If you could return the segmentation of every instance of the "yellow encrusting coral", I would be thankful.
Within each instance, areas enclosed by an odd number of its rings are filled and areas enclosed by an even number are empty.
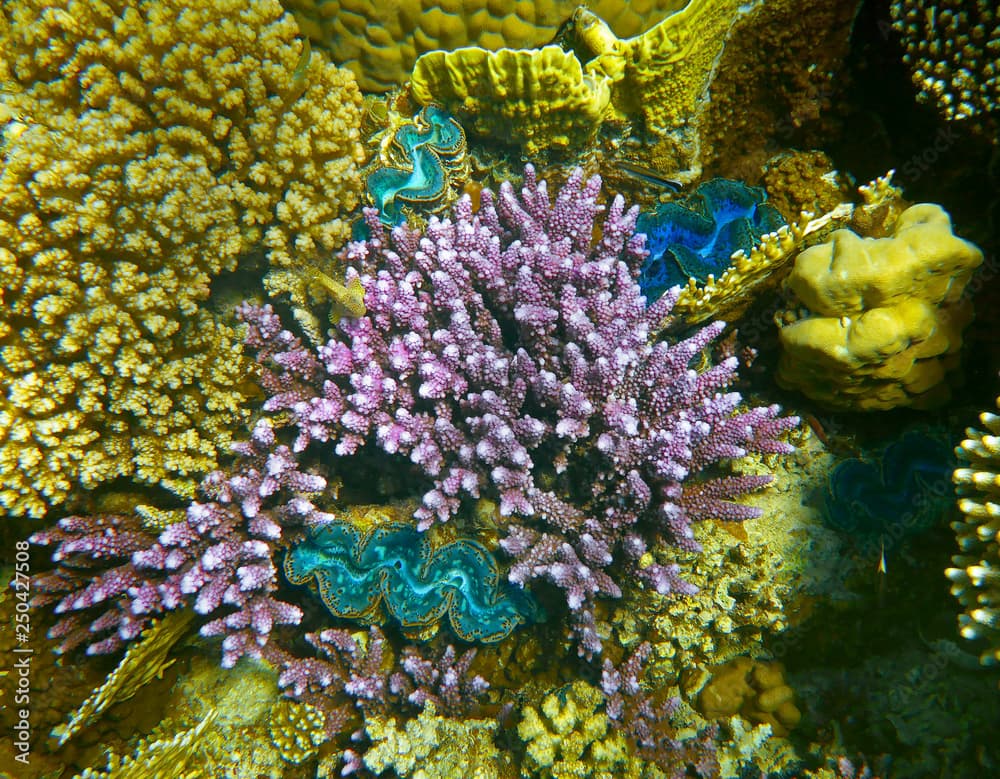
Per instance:
[[[945,374],[956,366],[962,331],[971,319],[971,304],[961,296],[973,270],[982,263],[982,252],[974,245],[953,235],[949,214],[935,204],[917,204],[900,213],[885,238],[865,238],[849,230],[836,230],[828,242],[808,248],[797,256],[786,284],[793,297],[792,306],[777,315],[782,351],[776,380],[784,387],[798,389],[829,407],[856,410],[888,409],[900,406],[929,407],[945,402],[949,395]]]
[[[526,766],[531,776],[569,778],[574,777],[601,779],[616,777],[637,777],[641,775],[641,760],[631,753],[621,730],[611,731],[608,717],[601,708],[605,698],[599,690],[582,681],[576,681],[548,694],[537,707],[526,705],[516,732],[526,744]]]
[[[124,475],[190,496],[201,474],[212,468],[248,415],[242,404],[252,388],[235,329],[213,319],[202,306],[215,275],[234,268],[240,255],[262,243],[273,265],[288,266],[294,258],[332,250],[349,235],[346,214],[356,206],[361,190],[360,95],[351,75],[305,49],[294,21],[275,0],[253,3],[241,0],[195,4],[158,0],[54,4],[38,1],[4,3],[0,15],[0,114],[5,122],[0,173],[0,381],[0,503],[8,513],[38,516],[79,488],[89,489]]]
[[[959,617],[960,633],[966,638],[986,642],[980,658],[984,665],[1000,666],[1000,415],[985,411],[979,418],[985,430],[967,429],[966,436],[956,451],[965,464],[954,472],[953,477],[959,496],[959,507],[965,517],[952,525],[958,539],[959,553],[952,558],[954,566],[945,571],[952,584],[952,592],[967,611]]]
[[[783,559],[776,550],[765,545],[740,541],[718,527],[706,525],[695,529],[696,538],[703,548],[699,553],[683,552],[669,548],[657,551],[656,558],[662,565],[679,564],[686,580],[698,587],[698,592],[686,598],[669,598],[642,591],[627,592],[620,608],[614,609],[609,620],[617,642],[628,646],[647,639],[654,645],[649,665],[649,676],[658,684],[669,684],[685,669],[693,666],[718,664],[739,655],[758,650],[766,640],[779,634],[789,626],[785,613],[792,589],[789,579],[790,562]]]
[[[416,63],[410,85],[413,96],[422,105],[439,104],[462,121],[468,129],[481,135],[521,145],[527,154],[536,154],[541,150],[581,147],[593,139],[602,122],[610,100],[609,79],[601,75],[585,74],[577,57],[556,46],[546,46],[539,49],[503,49],[493,52],[477,47],[465,48],[450,52],[436,51],[421,56]]]
[[[621,43],[621,80],[612,92],[615,106],[622,114],[641,116],[645,129],[660,140],[658,168],[675,171],[684,179],[686,171],[691,170],[691,178],[699,169],[701,116],[710,102],[708,92],[730,31],[739,19],[755,10],[756,3],[739,0],[690,0],[683,9],[672,14],[644,33]]]
[[[391,769],[395,776],[408,779],[493,779],[511,775],[510,756],[503,757],[493,741],[499,724],[495,719],[454,719],[439,716],[433,703],[427,702],[418,717],[408,720],[403,728],[398,725],[395,718],[375,716],[366,718],[365,732],[373,744],[364,752],[364,766],[378,776]]]

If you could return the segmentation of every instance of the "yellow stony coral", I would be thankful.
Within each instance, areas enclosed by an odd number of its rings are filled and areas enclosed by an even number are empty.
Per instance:
[[[649,672],[658,685],[670,683],[687,667],[725,662],[735,656],[757,650],[767,638],[777,635],[789,626],[785,611],[790,602],[793,564],[773,548],[738,539],[719,527],[705,526],[694,531],[703,551],[695,554],[665,548],[658,556],[659,563],[679,565],[686,580],[698,587],[698,592],[689,597],[673,599],[642,591],[626,591],[626,602],[612,612],[610,620],[616,642],[631,646],[647,639],[654,645]]]
[[[754,5],[740,0],[691,0],[682,10],[672,14],[646,32],[622,43],[623,69],[622,78],[614,90],[614,104],[624,115],[640,115],[645,129],[660,141],[657,157],[657,169],[677,171],[683,179],[687,170],[693,179],[699,169],[701,116],[709,103],[709,89],[731,28],[742,16],[752,12]]]
[[[481,136],[505,139],[523,146],[528,155],[543,149],[577,147],[591,141],[608,111],[610,99],[622,116],[638,116],[655,135],[673,134],[681,151],[666,167],[673,170],[693,166],[698,156],[697,118],[707,102],[708,88],[730,28],[747,7],[738,0],[693,0],[682,9],[667,16],[663,21],[625,41],[597,13],[580,7],[573,15],[567,38],[587,61],[585,68],[575,54],[553,46],[531,49],[489,51],[489,46],[467,47],[452,51],[433,51],[417,58],[410,84],[412,94],[421,105],[440,104]]]
[[[352,69],[365,92],[382,92],[404,84],[419,56],[434,49],[448,51],[463,47],[479,47],[492,51],[504,48],[533,48],[549,43],[579,4],[576,0],[547,0],[530,3],[519,0],[403,0],[389,3],[377,0],[285,0],[284,5],[294,12],[303,30],[312,40],[330,51],[333,60]],[[619,36],[634,36],[684,4],[684,0],[640,0],[626,4],[616,0],[590,0],[586,6],[607,20]]]
[[[97,690],[71,715],[65,724],[54,729],[52,735],[57,738],[60,746],[75,734],[85,728],[111,706],[132,697],[143,687],[155,678],[161,678],[163,671],[174,662],[166,658],[169,652],[184,635],[194,616],[194,611],[180,609],[153,623],[142,634],[137,642],[131,645],[115,669],[107,678],[104,684]]]
[[[110,753],[105,770],[88,768],[73,779],[206,779],[214,774],[209,774],[201,760],[201,740],[216,718],[214,712],[210,712],[197,725],[187,730],[179,731],[168,737],[145,739],[141,740],[131,755],[123,757]]]
[[[307,52],[294,21],[277,3],[232,0],[194,5],[166,0],[54,5],[41,2],[4,2],[0,16],[0,114],[5,122],[0,173],[0,380],[0,503],[9,513],[39,516],[79,487],[91,488],[123,475],[190,495],[201,473],[213,467],[247,414],[240,406],[251,387],[235,330],[214,321],[201,307],[213,278],[261,241],[277,266],[336,247],[349,234],[344,215],[358,203],[360,96],[350,74]]]
[[[956,366],[962,330],[971,319],[971,306],[961,295],[974,269],[982,262],[982,253],[976,246],[953,235],[949,216],[939,205],[918,204],[901,213],[886,238],[864,238],[849,230],[836,230],[828,242],[810,247],[797,256],[786,284],[793,297],[793,306],[778,315],[782,351],[776,378],[781,387],[798,389],[831,409],[872,410],[909,406],[924,408],[943,403],[949,396],[944,374]]]
[[[565,149],[584,145],[592,140],[601,124],[610,100],[609,79],[600,75],[585,75],[578,58],[556,46],[547,46],[540,49],[488,51],[482,48],[465,48],[450,52],[436,51],[421,56],[416,62],[410,86],[414,98],[422,105],[439,104],[459,119],[469,131],[522,145],[528,155],[547,149]]]
[[[695,709],[709,721],[739,715],[754,724],[768,724],[775,736],[786,736],[800,721],[801,713],[794,703],[794,692],[785,679],[784,668],[780,663],[757,660],[746,657],[738,657],[725,664],[708,669],[691,669],[682,680],[681,689],[692,702]]]
[[[285,761],[297,765],[316,753],[318,749],[327,739],[325,731],[325,716],[321,711],[312,705],[285,698],[278,702],[272,709],[268,726],[271,741]]]
[[[498,722],[494,719],[454,719],[438,716],[433,703],[426,703],[419,717],[408,720],[402,729],[398,726],[394,717],[373,716],[366,719],[365,732],[373,744],[364,752],[364,766],[378,776],[391,768],[394,776],[412,779],[494,779],[511,774],[509,756],[502,756],[494,743]]]
[[[793,222],[805,211],[814,214],[827,214],[842,204],[851,200],[852,191],[846,177],[836,169],[835,164],[825,152],[792,150],[780,153],[768,160],[764,167],[760,182],[767,195],[767,202],[781,213],[787,221]]]
[[[985,412],[979,418],[985,430],[969,429],[957,452],[966,465],[954,471],[953,480],[958,486],[959,506],[965,518],[952,524],[959,542],[959,553],[952,558],[955,567],[946,569],[946,574],[952,582],[952,592],[967,611],[959,617],[960,631],[964,638],[985,641],[985,647],[980,659],[984,665],[1000,665],[1000,414]]]
[[[522,710],[517,733],[526,745],[525,765],[531,776],[558,779],[582,778],[609,779],[616,777],[639,777],[642,762],[629,753],[626,741],[620,730],[610,732],[609,719],[602,709],[604,697],[599,690],[582,681],[576,681],[548,694],[537,708],[527,704]]]
[[[979,121],[988,115],[1000,113],[1000,15],[993,0],[894,0],[890,7],[894,29],[901,34],[905,52],[902,59],[910,68],[920,101],[934,104],[946,119]]]

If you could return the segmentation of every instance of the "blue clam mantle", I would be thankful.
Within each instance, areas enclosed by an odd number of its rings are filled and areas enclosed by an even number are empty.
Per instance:
[[[439,621],[447,614],[454,632],[464,641],[489,643],[503,640],[517,625],[540,618],[540,609],[530,594],[501,580],[497,563],[487,549],[474,541],[459,539],[434,548],[426,535],[409,526],[396,524],[380,526],[364,534],[349,523],[333,522],[313,529],[307,539],[288,553],[283,566],[287,577],[293,584],[305,584],[315,577],[320,596],[332,614],[340,618],[377,621],[380,605],[384,604],[390,615],[405,628],[426,627]]]
[[[717,279],[729,268],[732,254],[738,250],[749,251],[763,235],[774,231],[787,223],[778,211],[766,203],[766,193],[762,189],[748,186],[738,181],[716,178],[700,184],[693,192],[685,197],[657,206],[653,212],[640,214],[636,227],[637,232],[646,233],[649,256],[643,264],[640,276],[640,286],[649,303],[655,301],[668,289],[676,285],[686,286],[691,278],[703,284],[711,274]]]
[[[840,531],[863,535],[884,535],[895,529],[909,534],[924,530],[938,522],[955,501],[951,478],[957,462],[951,448],[941,440],[912,430],[889,445],[872,461],[851,458],[840,462],[831,472],[828,485],[823,495],[824,518],[829,525]]]

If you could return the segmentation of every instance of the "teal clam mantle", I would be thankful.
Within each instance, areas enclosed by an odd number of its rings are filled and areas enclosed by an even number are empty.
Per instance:
[[[426,535],[409,526],[397,524],[377,527],[366,534],[346,522],[332,522],[313,529],[305,541],[289,551],[283,567],[290,582],[302,585],[315,577],[319,593],[331,613],[340,618],[376,621],[381,602],[404,628],[425,627],[440,621],[446,613],[455,632],[463,641],[488,643],[502,640],[519,624],[537,620],[542,612],[530,594],[501,580],[496,561],[485,547],[463,538],[434,548]]]
[[[444,111],[433,106],[422,109],[412,120],[401,125],[395,132],[382,165],[368,176],[366,185],[369,196],[380,212],[381,221],[388,226],[401,224],[406,218],[403,208],[433,213],[448,205],[448,192],[454,183],[453,179],[464,179],[467,173],[466,141],[464,132],[459,124]]]

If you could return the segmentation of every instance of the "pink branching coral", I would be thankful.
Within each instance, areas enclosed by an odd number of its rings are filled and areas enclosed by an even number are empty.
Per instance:
[[[34,534],[31,540],[36,544],[57,545],[53,558],[60,566],[52,573],[36,577],[34,606],[59,600],[55,612],[67,614],[52,628],[51,635],[63,638],[62,652],[88,642],[89,654],[113,652],[138,635],[152,617],[190,604],[198,614],[215,617],[200,628],[203,636],[223,636],[223,665],[230,667],[244,654],[259,656],[275,625],[298,625],[303,613],[297,606],[272,597],[279,583],[273,556],[284,535],[299,528],[329,520],[330,516],[318,511],[304,495],[324,489],[325,479],[300,471],[288,447],[277,445],[269,422],[258,423],[250,440],[234,447],[244,460],[232,476],[218,471],[206,476],[201,487],[206,501],[191,503],[183,520],[170,525],[158,535],[145,530],[138,518],[117,516],[71,517],[60,520],[54,528]]]
[[[521,586],[543,578],[564,591],[583,655],[601,651],[592,615],[594,598],[621,596],[611,568],[614,564],[661,593],[690,592],[675,568],[643,559],[659,536],[685,549],[696,550],[691,524],[711,517],[736,521],[759,515],[756,509],[731,500],[766,485],[770,477],[724,475],[724,463],[752,452],[788,452],[792,447],[778,440],[798,419],[778,416],[778,406],[743,409],[739,393],[722,391],[734,380],[737,361],[732,357],[699,373],[689,366],[724,329],[720,321],[675,344],[650,337],[677,297],[669,292],[648,309],[637,282],[645,237],[634,232],[637,211],[617,196],[600,222],[600,178],[584,182],[578,169],[551,203],[546,186],[528,165],[520,198],[506,182],[496,197],[484,190],[478,214],[467,197],[457,202],[452,219],[432,219],[424,233],[403,224],[387,234],[373,209],[365,212],[370,239],[349,244],[344,257],[365,290],[366,315],[342,320],[329,342],[314,351],[285,329],[271,308],[242,307],[240,314],[249,326],[248,342],[264,368],[265,410],[289,413],[296,430],[295,452],[317,441],[345,459],[368,447],[406,459],[431,483],[415,516],[423,528],[450,519],[465,497],[493,497],[508,520],[502,547],[515,560],[508,577]]]

